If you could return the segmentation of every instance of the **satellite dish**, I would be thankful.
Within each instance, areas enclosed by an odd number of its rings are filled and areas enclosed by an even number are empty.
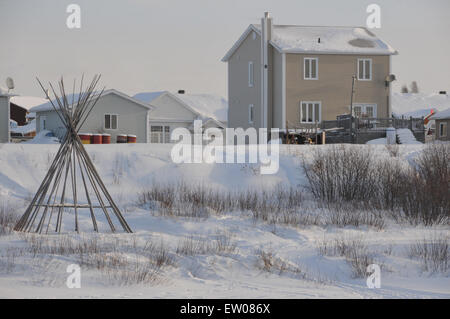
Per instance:
[[[9,90],[15,89],[14,88],[14,82],[12,78],[11,77],[7,77],[6,82],[6,84]]]

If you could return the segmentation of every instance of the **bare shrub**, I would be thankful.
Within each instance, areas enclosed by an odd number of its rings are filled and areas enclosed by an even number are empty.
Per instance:
[[[344,257],[347,262],[351,267],[352,271],[352,276],[355,278],[362,278],[366,277],[367,266],[376,263],[373,254],[369,253],[368,248],[361,239],[355,239],[337,238],[332,242],[324,240],[323,242],[318,243],[318,250],[321,255],[326,256],[339,256]]]
[[[411,217],[420,219],[425,225],[448,222],[450,211],[450,145],[446,144],[431,144],[424,149],[416,161],[415,172],[414,176],[411,176],[409,183],[405,183],[405,194],[410,194],[415,197],[415,206],[409,196],[406,196],[402,202],[402,207],[406,215]]]
[[[225,233],[223,234],[217,234],[214,239],[210,240],[205,238],[197,238],[190,236],[181,240],[178,244],[176,249],[176,253],[182,255],[190,256],[212,254],[217,254],[217,255],[234,253],[236,249],[236,244],[231,240],[231,236]]]
[[[398,144],[389,144],[385,145],[386,149],[392,158],[393,157],[398,157],[400,155],[400,151],[399,146]]]
[[[18,220],[18,215],[14,213],[15,209],[7,202],[0,202],[0,235],[6,235],[11,233],[14,227]]]
[[[317,149],[313,155],[313,159],[311,165],[303,160],[303,168],[309,182],[311,190],[315,197],[329,202],[350,201],[361,201],[368,200],[373,192],[375,171],[373,165],[372,155],[370,149],[352,146],[338,146],[334,145],[326,150]]]
[[[384,229],[386,225],[384,215],[373,210],[365,209],[360,209],[356,203],[343,203],[339,204],[329,205],[329,212],[326,216],[327,218],[326,224],[335,225],[339,227],[354,226],[354,227],[367,226],[373,227],[379,230]]]
[[[416,258],[420,260],[422,264],[423,271],[436,273],[437,272],[445,273],[448,271],[450,262],[449,245],[449,237],[444,235],[437,235],[430,239],[426,239],[419,241],[414,244],[410,246],[408,254],[409,254],[410,258]]]
[[[275,273],[279,275],[286,273],[292,274],[301,279],[307,279],[306,273],[301,270],[299,266],[290,263],[275,255],[277,254],[270,251],[266,251],[261,249],[256,251],[257,262],[256,263],[256,267],[261,270],[270,273]]]

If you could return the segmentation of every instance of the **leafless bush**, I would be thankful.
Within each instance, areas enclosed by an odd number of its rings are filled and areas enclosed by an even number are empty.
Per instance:
[[[370,149],[352,146],[333,146],[325,150],[317,149],[313,156],[312,164],[303,161],[303,168],[308,179],[312,193],[319,199],[329,202],[352,201],[361,201],[368,200],[373,192],[375,172],[373,165],[372,155]]]
[[[327,224],[331,225],[335,225],[339,227],[354,226],[354,227],[367,226],[373,227],[379,230],[384,229],[386,225],[385,218],[383,214],[369,208],[361,209],[354,203],[342,203],[338,204],[332,204],[328,206],[329,212],[326,216],[327,220]]]
[[[117,153],[114,159],[112,171],[113,177],[113,183],[118,185],[120,183],[124,173],[125,168],[129,166],[129,160],[127,156],[121,153]]]
[[[216,190],[199,185],[188,185],[184,183],[167,185],[154,185],[139,195],[139,204],[159,211],[162,216],[176,216],[200,218],[207,218],[211,213],[216,214],[221,214],[225,212],[242,211],[250,211],[256,220],[267,221],[276,213],[294,209],[300,207],[303,199],[302,192],[298,189],[291,187],[277,187],[272,191],[259,191],[255,190],[239,191],[222,191]]]
[[[400,151],[399,146],[398,144],[389,144],[385,145],[386,149],[392,158],[393,157],[398,157],[400,155]]]
[[[5,235],[11,233],[14,227],[18,220],[18,215],[14,212],[15,210],[9,203],[5,201],[6,202],[0,202],[0,235]]]
[[[413,205],[412,200],[408,197],[402,203],[403,211],[409,216],[418,216],[425,225],[447,222],[450,214],[450,145],[446,144],[431,144],[424,149],[416,161],[415,171],[415,175],[411,178],[410,183],[405,183],[408,188],[412,188],[409,193],[416,197],[416,205]],[[406,189],[405,193],[409,192]]]
[[[360,239],[355,239],[337,238],[333,241],[325,241],[318,243],[318,250],[321,255],[328,256],[339,256],[344,257],[347,262],[351,267],[352,271],[353,278],[362,278],[366,277],[367,266],[375,263],[374,255],[369,252],[367,247],[364,242]]]
[[[77,237],[73,238],[69,236],[52,236],[28,234],[24,234],[23,237],[28,243],[28,250],[34,258],[39,258],[50,255],[68,256],[75,259],[75,262],[81,266],[90,269],[95,269],[101,272],[111,284],[125,285],[142,284],[148,283],[152,284],[160,282],[163,278],[163,274],[165,267],[176,266],[174,254],[169,252],[169,248],[162,243],[156,244],[151,241],[147,241],[144,245],[138,245],[135,240],[131,243],[125,240],[114,237],[107,238],[101,237]]]
[[[271,273],[276,273],[280,275],[287,273],[292,274],[302,279],[307,279],[306,273],[301,270],[299,266],[290,263],[275,255],[277,254],[270,251],[266,251],[261,249],[256,251],[256,255],[257,259],[256,266],[260,270]]]
[[[177,254],[189,256],[201,255],[212,254],[229,254],[234,253],[236,249],[236,245],[231,239],[230,235],[226,234],[217,234],[213,240],[211,240],[204,238],[196,238],[192,236],[185,238],[179,242],[176,251]]]
[[[420,260],[422,264],[422,269],[425,271],[434,272],[432,273],[439,272],[445,273],[448,271],[450,262],[449,245],[449,237],[444,235],[437,235],[430,239],[425,239],[414,244],[410,246],[408,254],[412,258],[416,258]]]

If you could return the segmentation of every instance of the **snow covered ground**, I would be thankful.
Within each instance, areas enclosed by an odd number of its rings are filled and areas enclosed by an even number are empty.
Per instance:
[[[81,225],[83,231],[80,235],[67,230],[64,234],[33,236],[16,233],[0,234],[0,298],[255,298],[450,298],[450,273],[425,271],[419,260],[409,256],[410,246],[420,240],[450,234],[449,226],[413,226],[388,220],[383,229],[366,226],[301,225],[277,224],[254,219],[250,212],[224,212],[199,218],[162,216],[156,207],[139,204],[139,194],[153,185],[183,182],[189,185],[206,185],[208,189],[222,191],[273,190],[280,185],[304,188],[308,183],[301,166],[301,157],[309,158],[314,147],[326,148],[331,146],[281,146],[280,170],[274,175],[259,175],[257,164],[174,164],[170,157],[171,145],[154,144],[86,145],[87,149],[107,186],[134,232],[133,234],[92,234],[89,216],[82,216]],[[0,144],[0,204],[13,208],[14,215],[22,215],[27,202],[38,186],[58,149],[58,145]],[[320,253],[321,248],[336,241],[359,241],[382,267],[380,290],[367,288],[365,278],[355,278],[350,264],[342,256]],[[101,251],[96,267],[91,260],[81,265],[81,289],[70,289],[66,287],[67,266],[89,257],[76,253],[59,252],[45,253],[45,247],[55,247],[62,239],[67,247],[81,243],[96,242]],[[149,256],[156,251],[167,253],[164,268],[147,283],[131,284],[135,275],[145,272]],[[136,267],[133,273],[108,271],[99,266],[104,259],[116,264],[134,262]],[[399,155],[405,163],[412,161],[424,147],[423,145],[399,145]],[[319,214],[323,211],[306,196],[304,213]],[[377,157],[390,157],[389,152],[384,145],[360,146],[372,148]],[[209,243],[192,253],[182,253],[190,242]],[[207,248],[219,242],[219,238],[225,238],[225,249]],[[262,255],[270,256],[271,266],[264,267]],[[70,225],[68,216],[62,223]]]

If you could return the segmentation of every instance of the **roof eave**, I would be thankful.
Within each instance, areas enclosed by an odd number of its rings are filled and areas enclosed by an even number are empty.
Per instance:
[[[256,32],[257,34],[261,35],[260,31],[252,24],[251,23],[240,37],[234,44],[227,52],[225,55],[221,60],[223,62],[228,62],[229,58],[232,56],[249,34],[252,31]]]

